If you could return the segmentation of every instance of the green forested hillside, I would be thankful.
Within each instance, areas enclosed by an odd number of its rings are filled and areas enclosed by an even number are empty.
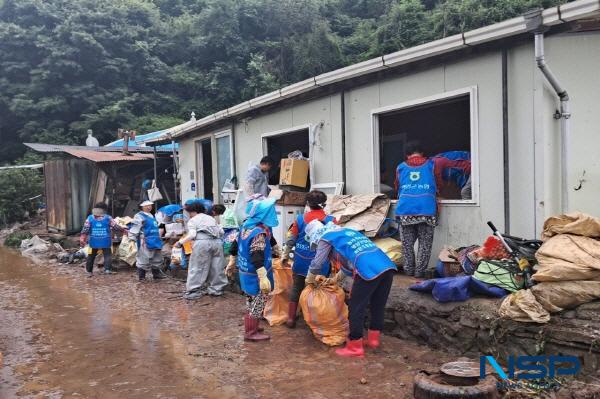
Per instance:
[[[0,140],[0,163],[11,162],[23,155],[22,141],[37,141],[63,143],[83,143],[86,129],[92,128],[102,144],[114,139],[116,127],[130,127],[145,132],[170,126],[189,118],[189,111],[195,111],[199,117],[296,81],[349,64],[515,16],[530,8],[558,4],[558,0],[215,0],[0,0]]]

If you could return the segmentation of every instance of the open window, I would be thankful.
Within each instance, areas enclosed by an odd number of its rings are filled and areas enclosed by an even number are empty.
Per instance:
[[[477,135],[476,88],[470,88],[373,111],[373,119],[374,123],[373,138],[375,153],[373,169],[375,185],[375,190],[386,194],[393,199],[397,199],[397,192],[395,188],[396,170],[399,164],[406,160],[406,147],[412,142],[417,142],[424,148],[425,156],[434,158],[438,194],[441,202],[476,203],[478,182],[476,173],[477,165],[476,143]]]
[[[269,174],[269,184],[276,185],[279,183],[280,169],[280,159],[287,158],[289,153],[297,150],[301,151],[305,158],[309,157],[309,126],[282,131],[263,134],[263,153],[271,157],[276,162]],[[310,181],[307,186],[310,187]]]

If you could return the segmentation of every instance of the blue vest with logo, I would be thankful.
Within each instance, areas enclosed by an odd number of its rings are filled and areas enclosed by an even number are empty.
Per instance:
[[[395,212],[396,216],[435,216],[437,212],[436,187],[433,161],[429,160],[422,165],[414,167],[410,166],[405,163],[400,164],[397,169],[397,175],[399,184],[398,203]]]
[[[109,248],[112,246],[112,242],[110,222],[110,217],[106,215],[100,220],[95,219],[93,215],[89,215],[88,219],[90,226],[89,246],[92,248]]]
[[[352,270],[342,266],[342,270],[348,275],[356,273],[363,279],[368,281],[376,278],[388,270],[396,270],[396,266],[385,253],[374,244],[374,243],[361,233],[348,228],[341,228],[341,229],[328,232],[323,235],[321,239],[329,243],[333,248],[333,250],[347,261],[347,266],[355,268]]]
[[[298,237],[295,244],[294,256],[292,270],[296,274],[306,276],[310,265],[317,252],[310,249],[310,245],[305,238],[305,231],[306,223],[304,220],[304,215],[298,215],[296,222],[298,230]],[[328,262],[321,268],[321,275],[328,276],[330,272],[330,263]],[[322,219],[323,224],[327,224],[335,219],[329,215]]]
[[[154,217],[148,215],[143,212],[140,212],[144,220],[143,224],[142,229],[144,236],[146,247],[153,250],[162,249],[162,241],[160,237],[159,228],[158,223]]]
[[[258,295],[260,291],[259,284],[259,280],[255,266],[251,263],[250,246],[252,241],[259,233],[266,233],[265,260],[264,266],[267,271],[267,275],[271,283],[271,286],[274,287],[274,282],[272,268],[271,247],[270,240],[271,232],[260,225],[253,228],[246,238],[243,237],[247,231],[243,228],[238,237],[239,249],[237,259],[237,265],[239,270],[240,284],[243,291],[248,295],[254,296]]]

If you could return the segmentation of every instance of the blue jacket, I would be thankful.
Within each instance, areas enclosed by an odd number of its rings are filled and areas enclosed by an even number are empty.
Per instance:
[[[376,278],[388,270],[397,270],[396,266],[387,255],[370,240],[360,232],[347,228],[340,228],[342,229],[326,232],[321,239],[329,243],[335,252],[345,259],[348,262],[342,262],[342,270],[348,275],[358,274],[363,279],[368,281]],[[336,254],[329,254],[331,256]]]
[[[398,166],[397,173],[399,185],[398,202],[395,212],[396,216],[435,216],[437,212],[436,189],[434,170],[434,164],[432,160],[428,160],[422,166],[410,166],[404,162]]]
[[[99,220],[95,219],[93,215],[88,216],[88,221],[90,224],[89,247],[94,248],[110,248],[112,245],[111,224],[111,220],[110,216],[106,215]]]
[[[306,224],[304,219],[304,215],[299,215],[297,218],[296,223],[298,230],[298,237],[295,244],[294,257],[292,268],[292,271],[296,274],[306,276],[311,262],[315,256],[316,252],[310,249],[310,245],[305,238],[305,230]],[[321,275],[328,276],[330,272],[330,265],[328,261],[321,269]],[[321,220],[324,225],[334,220],[333,216],[328,215],[328,216]]]
[[[149,249],[162,249],[162,241],[160,237],[159,228],[158,223],[154,217],[148,215],[143,212],[140,212],[144,220],[143,224],[142,229],[144,236],[146,247]]]
[[[248,295],[253,296],[258,295],[260,291],[259,284],[259,280],[255,266],[251,263],[250,248],[253,239],[260,233],[266,233],[267,236],[265,250],[265,262],[264,266],[267,271],[267,275],[271,283],[271,286],[274,287],[274,282],[273,278],[270,237],[270,231],[260,224],[252,229],[248,235],[244,238],[247,230],[242,229],[238,237],[239,247],[237,259],[237,264],[239,271],[241,289]]]

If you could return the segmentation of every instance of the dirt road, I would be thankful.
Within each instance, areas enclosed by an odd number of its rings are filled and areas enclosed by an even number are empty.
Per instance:
[[[295,331],[282,327],[267,328],[273,337],[269,343],[245,343],[241,336],[243,300],[241,296],[229,293],[223,298],[206,297],[192,303],[170,299],[185,286],[173,280],[138,284],[131,269],[109,276],[98,275],[88,280],[80,266],[48,264],[36,265],[6,249],[0,247],[0,350],[4,355],[4,364],[0,374],[0,398],[26,397],[39,398],[356,398],[412,398],[412,377],[420,369],[433,369],[452,358],[423,347],[384,336],[381,349],[362,360],[340,359],[327,347],[315,340],[303,321]]]

